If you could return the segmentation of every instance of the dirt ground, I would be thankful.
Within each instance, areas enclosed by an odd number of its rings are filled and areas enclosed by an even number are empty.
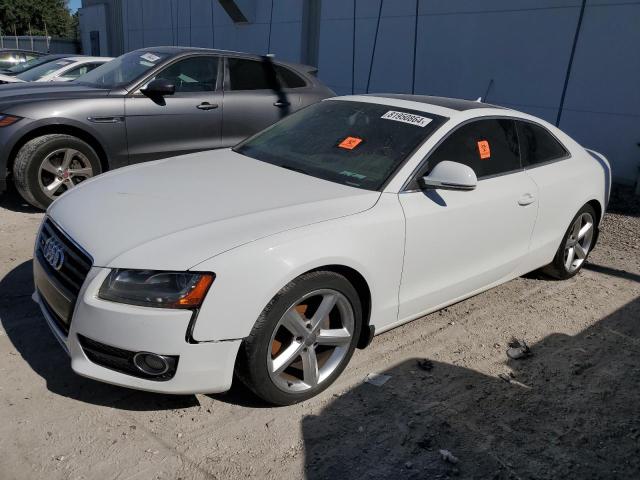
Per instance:
[[[271,479],[456,478],[622,478],[640,478],[640,202],[619,189],[606,216],[600,242],[581,275],[563,283],[531,274],[380,336],[366,350],[357,352],[341,378],[320,396],[293,407],[271,408],[259,403],[238,385],[225,395],[167,396],[139,392],[95,382],[75,375],[30,298],[32,290],[31,261],[34,235],[42,214],[23,205],[14,192],[0,198],[0,479],[162,479],[267,478]],[[525,338],[534,354],[528,359],[510,360],[504,355],[511,337]],[[371,371],[392,376],[384,385],[377,387],[362,381]],[[444,460],[441,450],[447,450],[453,457]]]

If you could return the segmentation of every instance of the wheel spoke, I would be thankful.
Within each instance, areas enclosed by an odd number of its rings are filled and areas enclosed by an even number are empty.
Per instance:
[[[64,181],[60,179],[56,178],[54,181],[45,187],[46,190],[49,195],[54,195],[57,190],[64,184]]]
[[[575,251],[575,255],[576,255],[578,259],[583,259],[585,258],[587,253],[584,249],[580,244],[581,243],[576,243],[574,247]]]
[[[577,219],[573,226],[572,237],[575,239],[573,240],[577,239],[580,231],[581,223],[581,219]]]
[[[321,302],[313,316],[311,320],[312,328],[314,331],[318,328],[322,321],[326,317],[327,317],[336,304],[337,299],[336,295],[332,294],[325,294],[323,297]]]
[[[75,177],[91,177],[93,172],[92,168],[88,167],[88,168],[73,169],[69,169],[68,172],[70,176]]]
[[[282,325],[290,332],[296,337],[305,337],[308,335],[309,331],[306,326],[306,322],[302,315],[297,311],[295,307],[292,307],[284,316],[282,321]]]
[[[317,343],[321,345],[326,345],[337,346],[344,345],[349,343],[351,339],[351,334],[344,328],[339,329],[321,329],[318,334],[316,338]]]
[[[575,256],[575,249],[573,246],[569,248],[567,256],[567,260],[565,262],[565,266],[567,270],[570,270],[574,260]]]
[[[301,343],[294,342],[285,349],[285,350],[272,360],[272,372],[276,374],[280,374],[299,356],[303,346]]]
[[[592,229],[593,225],[591,222],[587,222],[579,231],[578,236],[577,234],[577,239],[583,239],[588,232]]]
[[[46,158],[43,162],[41,166],[41,169],[50,173],[54,175],[58,175],[59,173],[58,168],[52,164],[50,158]]]
[[[62,170],[67,170],[76,152],[75,150],[71,149],[66,149],[64,152],[64,157],[61,166]]]
[[[318,384],[319,374],[317,358],[315,350],[312,348],[306,348],[301,354],[302,361],[303,367],[303,381],[308,385],[312,387]]]

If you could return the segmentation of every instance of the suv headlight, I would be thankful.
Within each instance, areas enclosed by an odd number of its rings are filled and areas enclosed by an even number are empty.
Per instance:
[[[11,125],[21,119],[21,117],[13,116],[14,115],[1,114],[0,112],[0,127],[5,127]]]
[[[143,306],[165,308],[195,308],[201,305],[215,277],[213,273],[169,272],[149,270],[113,269],[107,277],[99,290],[98,297],[102,299],[116,302]]]

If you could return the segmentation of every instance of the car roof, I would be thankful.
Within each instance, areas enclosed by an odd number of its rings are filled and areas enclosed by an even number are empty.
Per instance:
[[[102,61],[106,62],[112,60],[113,58],[114,57],[109,57],[89,56],[85,56],[79,55],[81,56],[63,56],[62,58],[76,62],[85,61]]]
[[[399,107],[408,108],[450,118],[461,115],[472,110],[480,114],[507,114],[511,116],[524,116],[521,113],[511,109],[478,101],[454,98],[434,96],[402,94],[382,94],[368,94],[334,97],[326,100],[361,101]]]
[[[147,47],[136,50],[141,52],[145,51],[163,53],[171,55],[194,53],[207,53],[228,56],[236,56],[259,60],[265,56],[256,54],[230,50],[206,48],[200,47],[172,46],[159,46],[157,47]],[[308,65],[286,61],[279,59],[272,55],[269,56],[275,63],[289,66],[299,71],[308,73],[317,71],[316,67]]]

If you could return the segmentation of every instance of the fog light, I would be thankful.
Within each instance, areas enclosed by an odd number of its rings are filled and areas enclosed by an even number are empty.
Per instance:
[[[157,354],[146,352],[140,352],[133,356],[133,363],[139,370],[148,375],[161,375],[165,373],[169,370],[169,360],[163,356]]]

